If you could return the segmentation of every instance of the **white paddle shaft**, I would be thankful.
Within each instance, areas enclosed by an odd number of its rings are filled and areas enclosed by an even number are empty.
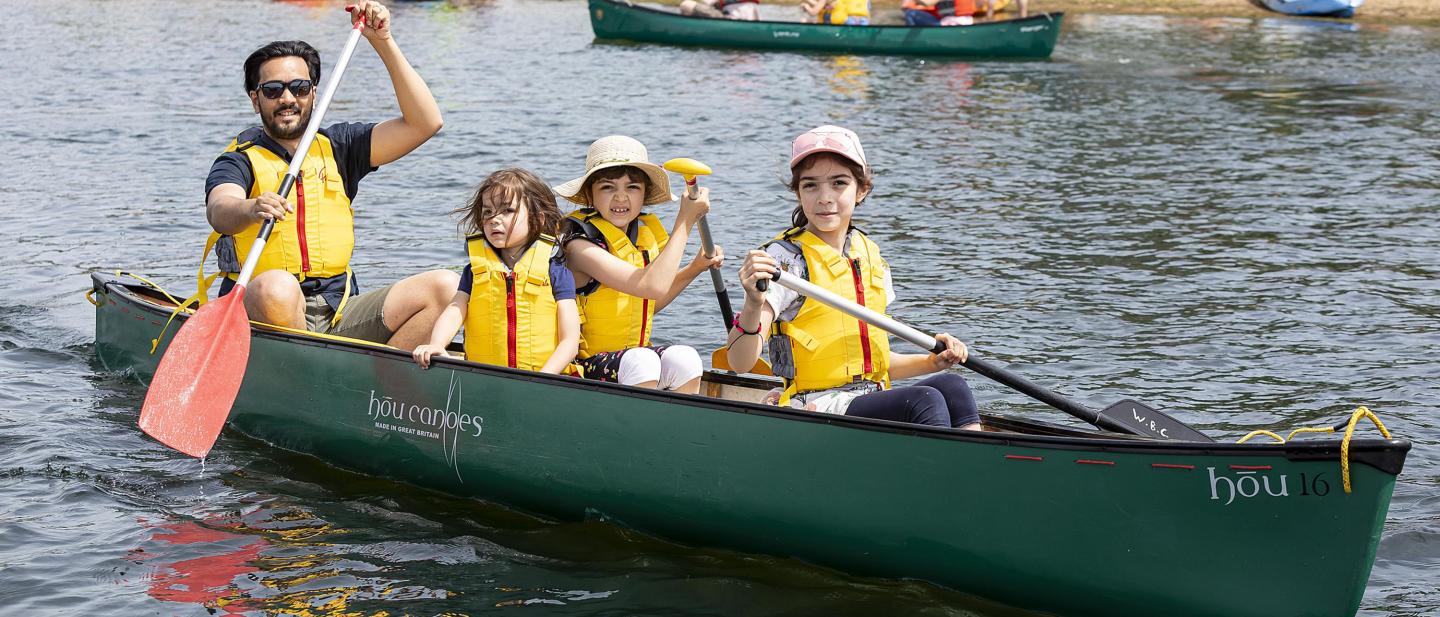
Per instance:
[[[899,337],[932,353],[939,353],[945,350],[945,346],[933,337],[902,323],[815,285],[809,281],[795,275],[776,272],[772,280],[803,295],[814,299]]]
[[[336,64],[312,112],[309,122],[295,151],[278,193],[282,199],[287,199],[291,189],[317,133],[324,116],[361,36],[364,25],[363,19],[356,24],[348,38]],[[267,219],[262,225],[261,230],[249,251],[235,284],[243,288],[250,279],[262,253],[274,224],[273,219]]]

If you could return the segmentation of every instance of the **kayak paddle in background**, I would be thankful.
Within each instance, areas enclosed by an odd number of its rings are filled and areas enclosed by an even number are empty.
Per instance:
[[[692,199],[698,196],[697,175],[711,175],[712,169],[701,162],[688,158],[675,158],[665,162],[663,166],[668,171],[682,175],[686,183],[686,194]],[[709,269],[717,300],[721,310],[727,335],[734,323],[734,315],[729,296],[724,284],[720,269]],[[702,216],[698,222],[704,253],[708,256],[713,256],[715,252],[713,241],[706,217]],[[712,353],[712,368],[733,371],[728,362],[727,347],[721,347]],[[771,375],[769,364],[763,359],[758,359],[756,365],[751,372],[764,375]]]
[[[244,302],[246,287],[274,226],[274,219],[265,219],[230,293],[203,305],[187,319],[169,344],[150,383],[138,423],[143,431],[168,446],[188,455],[202,458],[208,454],[222,430],[244,377],[250,350],[250,324]],[[328,82],[316,105],[277,193],[282,198],[287,198],[316,133],[361,35],[365,23],[362,18],[355,24]]]
[[[1213,439],[1181,421],[1134,400],[1126,399],[1097,411],[1053,392],[1021,376],[975,356],[972,351],[962,365],[976,372],[1102,429],[1157,439],[1206,442],[1213,442]],[[772,280],[781,285],[857,318],[934,353],[946,351],[944,343],[905,324],[828,291],[792,274],[777,272],[772,275]]]

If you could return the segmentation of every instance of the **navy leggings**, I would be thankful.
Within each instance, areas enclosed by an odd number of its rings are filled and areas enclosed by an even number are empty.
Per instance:
[[[904,386],[859,396],[851,402],[845,414],[851,416],[879,419],[944,427],[959,427],[979,422],[978,408],[967,382],[960,375],[946,372],[929,377],[912,386]]]
[[[905,21],[907,26],[928,26],[926,27],[940,26],[940,18],[929,12],[913,9],[905,9],[904,12]]]

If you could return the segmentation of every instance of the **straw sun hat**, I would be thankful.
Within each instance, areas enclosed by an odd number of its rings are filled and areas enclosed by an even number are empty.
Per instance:
[[[608,136],[597,140],[588,147],[584,175],[552,188],[556,193],[576,204],[587,205],[587,197],[580,194],[588,178],[597,171],[614,167],[629,166],[642,170],[648,177],[648,187],[643,206],[673,201],[677,198],[672,194],[668,176],[662,167],[649,161],[646,148],[637,140],[624,136]]]

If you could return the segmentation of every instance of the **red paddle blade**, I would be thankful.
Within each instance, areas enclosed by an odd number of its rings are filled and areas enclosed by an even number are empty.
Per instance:
[[[194,457],[205,457],[221,432],[243,379],[250,348],[250,327],[244,304],[244,287],[236,287],[231,293],[203,306],[185,322],[167,348],[151,381],[140,415],[139,426],[146,433],[170,447]]]

